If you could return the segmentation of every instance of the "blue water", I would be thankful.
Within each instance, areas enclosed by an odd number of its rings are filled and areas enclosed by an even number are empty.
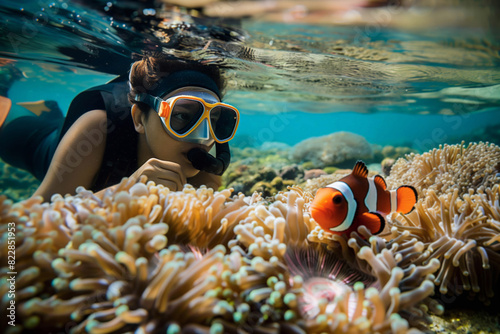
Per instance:
[[[341,26],[296,22],[292,24],[246,19],[225,22],[211,19],[194,19],[186,12],[152,11],[140,3],[110,3],[103,1],[80,3],[57,1],[28,1],[21,4],[7,0],[0,5],[0,18],[3,35],[0,39],[0,57],[16,61],[15,66],[24,73],[24,78],[14,83],[8,95],[15,102],[56,99],[64,112],[78,92],[103,83],[128,70],[132,54],[147,49],[159,49],[182,56],[197,57],[205,61],[221,61],[232,68],[227,71],[228,85],[225,101],[238,106],[243,116],[234,142],[245,143],[245,138],[252,137],[252,146],[275,140],[293,145],[305,139],[338,131],[348,131],[363,135],[370,143],[410,146],[420,151],[431,149],[443,143],[453,143],[479,133],[486,127],[500,127],[500,64],[498,31],[485,25],[473,26],[447,25],[424,28],[427,23],[423,21],[419,30],[392,26],[398,19],[395,11],[383,8],[378,22]],[[159,28],[151,13],[169,23],[181,21],[188,22],[188,28]],[[497,140],[485,135],[484,140]]]
[[[233,98],[234,92],[229,91],[226,96],[226,102],[237,106],[242,113],[241,120],[235,140],[241,139],[244,143],[246,136],[253,137],[252,146],[258,146],[266,142],[281,142],[292,145],[311,137],[326,135],[339,131],[349,131],[363,136],[371,143],[382,145],[402,145],[412,147],[420,151],[427,151],[441,144],[459,142],[469,134],[482,129],[487,126],[500,126],[500,107],[493,106],[482,109],[475,104],[455,103],[456,113],[452,115],[432,114],[408,114],[405,106],[392,107],[386,112],[382,106],[378,106],[379,110],[370,113],[367,109],[375,107],[367,105],[365,111],[357,106],[355,111],[350,111],[348,106],[328,106],[335,109],[331,112],[303,112],[295,102],[280,101],[261,109],[255,108],[255,103],[260,103],[251,99],[243,102],[239,99]],[[35,64],[20,61],[19,68],[26,70],[26,78],[14,83],[9,92],[9,97],[15,102],[46,100],[54,100],[58,102],[62,110],[67,110],[73,98],[80,92],[90,87],[103,84],[116,76],[75,68],[74,72],[60,66],[42,68]],[[440,108],[443,103],[438,100],[425,101],[427,109]],[[314,107],[315,102],[302,102],[307,107]]]
[[[421,152],[427,151],[445,143],[453,144],[459,142],[470,133],[476,130],[493,125],[499,126],[500,109],[494,108],[477,114],[470,114],[446,116],[442,115],[410,115],[391,113],[369,114],[362,114],[350,112],[342,112],[327,114],[319,114],[305,113],[298,111],[268,115],[243,115],[238,132],[239,136],[248,135],[254,137],[257,146],[269,141],[277,141],[293,145],[307,138],[326,135],[339,131],[347,131],[359,134],[366,138],[368,142],[381,145],[398,145],[411,147]]]

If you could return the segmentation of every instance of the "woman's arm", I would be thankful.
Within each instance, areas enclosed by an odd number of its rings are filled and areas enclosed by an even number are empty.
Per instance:
[[[102,164],[106,144],[107,124],[106,110],[92,110],[82,115],[70,128],[64,136],[58,146],[49,167],[48,171],[39,187],[33,196],[42,195],[45,201],[50,200],[51,196],[56,193],[64,195],[68,193],[73,194],[78,186],[83,186],[88,189],[93,185],[93,182]]]

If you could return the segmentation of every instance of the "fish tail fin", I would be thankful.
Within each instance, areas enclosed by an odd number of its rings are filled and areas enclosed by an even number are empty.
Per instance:
[[[64,118],[64,115],[57,101],[53,100],[45,100],[45,104],[49,110],[48,113],[49,114],[51,118]]]
[[[8,98],[3,96],[0,96],[0,127],[3,125],[8,115],[12,105],[12,101]]]
[[[397,188],[396,192],[397,196],[396,195],[397,204],[396,211],[404,214],[408,214],[413,210],[416,203],[418,199],[418,195],[416,189],[411,186],[404,185]]]
[[[358,217],[358,222],[360,225],[364,225],[370,230],[372,234],[376,234],[380,233],[384,230],[385,226],[385,219],[380,213],[376,212],[365,212]]]
[[[18,102],[17,105],[23,107],[31,112],[37,116],[40,116],[54,118],[60,118],[64,117],[64,116],[57,102],[52,100],[38,100],[40,101],[28,102]]]

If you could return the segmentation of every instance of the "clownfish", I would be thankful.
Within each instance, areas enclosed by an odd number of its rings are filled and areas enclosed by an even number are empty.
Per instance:
[[[387,190],[387,185],[382,176],[368,177],[368,169],[362,161],[357,161],[351,173],[338,181],[318,190],[310,207],[311,216],[324,230],[334,234],[344,234],[348,236],[361,225],[365,226],[374,234],[381,233],[385,226],[385,216],[394,211],[406,214],[412,211],[419,197],[414,187],[406,185],[401,186],[395,190]]]

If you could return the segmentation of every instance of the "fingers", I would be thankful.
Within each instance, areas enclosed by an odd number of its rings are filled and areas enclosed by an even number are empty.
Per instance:
[[[182,169],[180,165],[176,163],[154,159],[150,159],[152,167],[153,166],[154,166],[156,171],[160,174],[160,179],[164,172],[166,178],[166,174],[170,175],[169,180],[172,176],[178,179],[182,187],[186,182],[186,178]]]
[[[177,173],[167,170],[158,175],[156,175],[148,179],[153,181],[157,184],[161,184],[167,187],[171,190],[174,191],[181,190],[183,187],[185,183],[181,181],[181,179]]]
[[[161,184],[173,191],[181,190],[186,182],[186,178],[181,168],[178,164],[171,162],[164,161],[156,159],[150,159],[138,170],[139,174],[144,175],[148,178],[148,181],[152,181],[157,184]]]

